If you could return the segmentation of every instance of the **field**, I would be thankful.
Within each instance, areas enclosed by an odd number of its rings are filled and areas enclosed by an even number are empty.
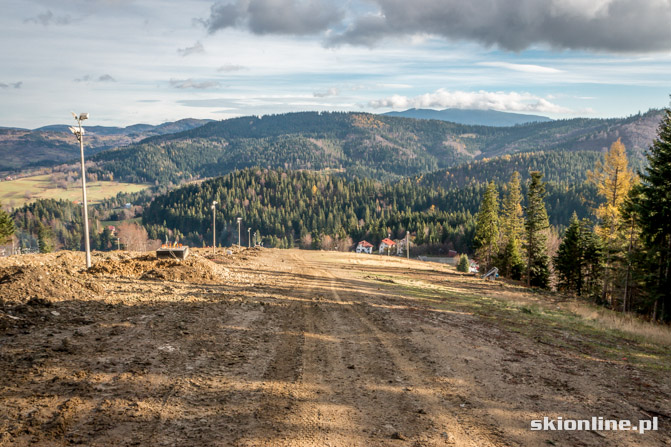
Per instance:
[[[70,184],[68,189],[59,188],[52,182],[50,175],[39,175],[8,181],[0,181],[0,202],[4,206],[9,206],[13,208],[19,207],[36,199],[62,199],[74,201],[82,201],[81,183]],[[113,181],[98,181],[96,182],[87,182],[87,197],[90,203],[95,203],[107,198],[116,196],[119,192],[136,192],[148,188],[148,185],[133,184]]]
[[[85,272],[83,254],[67,252],[0,258],[0,446],[86,445],[91,446],[363,446],[671,446],[671,333],[665,328],[625,322],[554,294],[533,292],[515,285],[487,281],[455,272],[453,266],[381,256],[346,253],[252,248],[214,255],[200,248],[185,262],[157,261],[152,254],[118,252],[93,254],[93,268]],[[624,431],[530,431],[530,422],[544,417],[629,419],[635,422],[658,418],[659,430],[642,434]]]

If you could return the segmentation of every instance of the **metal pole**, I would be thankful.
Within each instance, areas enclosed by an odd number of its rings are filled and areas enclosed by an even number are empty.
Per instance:
[[[81,160],[82,189],[83,197],[84,234],[85,238],[86,264],[87,269],[91,267],[91,260],[89,236],[88,214],[87,205],[86,183],[86,179],[83,142],[83,133],[81,123],[81,119],[78,119],[80,148]]]
[[[213,210],[213,255],[216,254],[216,208],[213,204],[212,208]]]
[[[241,220],[243,220],[239,217],[237,218],[238,228],[238,247],[241,247],[241,237],[240,228]]]
[[[248,228],[248,248],[251,248],[251,228]]]
[[[409,258],[409,253],[410,249],[409,240],[409,231],[407,231],[406,234],[406,256],[408,260]]]

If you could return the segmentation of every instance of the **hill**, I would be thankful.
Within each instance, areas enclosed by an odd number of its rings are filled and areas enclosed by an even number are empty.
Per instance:
[[[32,130],[15,128],[0,128],[0,173],[41,166],[48,166],[59,163],[70,161],[79,157],[79,147],[77,141],[69,130],[68,125],[51,125]],[[175,122],[164,123],[156,126],[143,124],[138,124],[126,127],[84,126],[86,131],[85,142],[85,149],[87,156],[111,148],[131,144],[152,136],[184,131],[200,126],[212,120],[183,119]]]
[[[521,152],[542,151],[605,151],[616,139],[621,138],[631,158],[640,164],[644,152],[654,139],[661,116],[661,111],[651,111],[645,114],[619,119],[583,119],[561,120],[510,127],[471,126],[432,120],[423,120],[357,113],[324,113],[308,112],[256,117],[245,117],[216,122],[183,132],[150,138],[140,143],[101,153],[91,158],[101,170],[113,172],[116,178],[134,182],[166,183],[222,175],[234,170],[254,166],[274,168],[321,170],[345,170],[349,175],[387,179],[413,175],[449,168],[468,161]]]
[[[498,127],[504,127],[537,122],[545,122],[553,120],[544,116],[495,111],[495,110],[446,109],[442,110],[424,109],[416,109],[414,108],[403,111],[395,111],[384,113],[384,115],[390,116],[420,119],[424,119],[446,121],[460,124],[489,126]]]

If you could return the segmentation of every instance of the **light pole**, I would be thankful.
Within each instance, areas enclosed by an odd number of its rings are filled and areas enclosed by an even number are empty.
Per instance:
[[[249,227],[248,230],[248,248],[251,248],[251,227]]]
[[[410,232],[408,230],[406,233],[406,256],[408,260],[409,258],[409,253],[410,247],[409,236]]]
[[[242,219],[243,218],[239,217],[237,218],[238,228],[238,247],[241,247],[241,238],[240,227]]]
[[[72,114],[77,122],[78,127],[69,127],[70,131],[76,136],[80,144],[81,164],[82,189],[83,199],[83,209],[84,231],[86,258],[86,265],[87,269],[91,267],[91,260],[89,236],[88,213],[87,208],[86,179],[83,142],[83,137],[84,131],[81,122],[89,117],[89,113],[82,113],[78,116],[73,112]]]
[[[213,201],[211,207],[211,208],[213,212],[213,255],[216,254],[216,206],[218,202],[217,201]]]

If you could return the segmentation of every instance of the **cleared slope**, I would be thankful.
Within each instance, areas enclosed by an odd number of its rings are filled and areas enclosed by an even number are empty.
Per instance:
[[[3,276],[12,263],[30,262],[44,284],[69,278],[74,285],[60,298],[63,288],[44,288],[42,297],[19,304],[3,302],[0,318],[3,342],[0,346],[0,445],[82,444],[91,446],[128,445],[321,446],[333,445],[514,446],[549,445],[618,446],[664,445],[670,441],[671,390],[667,379],[671,362],[668,344],[617,331],[599,329],[590,322],[567,312],[558,296],[533,294],[514,286],[499,285],[455,274],[442,265],[367,255],[251,249],[215,259],[222,264],[210,264],[202,250],[189,265],[164,265],[165,278],[157,281],[158,262],[139,255],[115,259],[95,256],[96,269],[89,273],[78,271],[84,258],[28,257],[0,260]],[[660,417],[660,430],[643,435],[627,432],[530,432],[530,421],[544,416],[586,419],[595,416],[635,420]],[[16,271],[0,287],[17,286]]]

